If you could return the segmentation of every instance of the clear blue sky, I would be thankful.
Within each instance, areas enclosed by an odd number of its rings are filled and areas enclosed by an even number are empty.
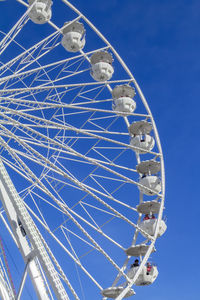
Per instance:
[[[200,49],[200,2],[195,0],[170,0],[166,1],[160,0],[136,0],[116,1],[94,1],[84,1],[87,5],[81,4],[82,1],[76,1],[78,6],[90,17],[118,51],[134,74],[147,98],[158,128],[165,158],[166,176],[166,210],[168,230],[165,235],[158,242],[158,252],[156,256],[160,272],[159,277],[152,287],[144,287],[136,294],[136,299],[171,300],[195,300],[199,299],[199,250],[200,246],[198,217],[200,210],[200,205],[198,197],[199,177],[199,128],[199,97],[200,61],[199,57]]]
[[[159,277],[151,287],[141,287],[134,298],[138,300],[147,299],[158,300],[199,300],[199,273],[200,265],[199,260],[200,246],[198,217],[200,213],[200,202],[198,198],[199,176],[199,137],[199,105],[200,53],[200,2],[196,0],[108,0],[72,0],[71,2],[86,15],[105,36],[115,48],[133,73],[147,99],[157,125],[165,158],[166,178],[166,210],[168,230],[164,236],[158,241],[156,258],[159,269]],[[0,25],[8,29],[10,24],[1,16]],[[0,4],[3,7],[15,0],[8,0]],[[53,0],[55,5],[58,0]],[[12,15],[8,11],[8,16]]]

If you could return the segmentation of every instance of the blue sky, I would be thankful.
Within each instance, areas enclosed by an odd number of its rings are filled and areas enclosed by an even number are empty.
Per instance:
[[[165,0],[128,0],[124,1],[118,0],[73,0],[72,3],[85,14],[106,37],[119,53],[134,75],[147,99],[157,125],[164,154],[166,173],[166,212],[168,229],[165,235],[158,240],[156,258],[159,270],[159,276],[154,284],[149,287],[141,287],[134,298],[140,300],[145,298],[157,300],[185,300],[189,299],[195,300],[199,299],[199,251],[200,243],[198,231],[199,226],[198,217],[200,210],[200,204],[198,199],[199,161],[199,115],[199,92],[200,64],[199,56],[200,50],[200,2],[196,0]],[[6,2],[0,4],[6,7]],[[9,4],[13,1],[6,0]],[[4,28],[9,28],[7,23]]]
[[[199,32],[200,24],[200,1],[179,1],[175,0],[161,1],[128,0],[123,2],[119,1],[105,1],[105,7],[101,1],[95,1],[95,6],[92,1],[87,1],[87,7],[77,2],[78,6],[87,13],[88,17],[94,20],[95,25],[101,30],[117,50],[132,71],[140,85],[147,99],[157,124],[165,159],[166,177],[166,210],[168,230],[165,235],[158,242],[158,251],[157,256],[160,273],[158,278],[152,287],[143,287],[144,291],[138,292],[135,299],[152,299],[173,300],[178,299],[185,300],[190,299],[195,300],[199,299],[199,249],[200,245],[198,216],[200,211],[200,206],[198,198],[199,141],[199,92],[200,62],[199,58],[200,48],[200,36]]]
[[[166,210],[168,230],[165,235],[158,242],[158,250],[157,257],[160,273],[158,278],[152,287],[145,287],[143,292],[137,294],[136,299],[168,299],[172,300],[179,299],[185,300],[190,299],[195,300],[199,298],[198,286],[199,282],[199,262],[198,251],[200,244],[198,231],[199,227],[198,217],[200,209],[198,198],[199,136],[199,89],[200,63],[199,59],[200,47],[200,37],[199,33],[200,21],[199,15],[200,11],[200,1],[138,1],[124,1],[106,1],[105,9],[102,8],[102,1],[96,1],[95,8],[90,3],[87,15],[92,18],[93,14],[98,15],[94,22],[116,48],[130,68],[138,81],[147,99],[157,124],[165,159],[166,177]],[[82,9],[87,10],[82,3]]]
[[[200,207],[198,199],[199,138],[199,90],[200,62],[199,58],[200,48],[200,37],[199,33],[200,21],[200,1],[158,1],[128,0],[123,2],[119,1],[106,1],[108,7],[103,10],[101,1],[96,1],[95,7],[97,15],[102,17],[94,20],[95,24],[108,38],[121,55],[132,71],[139,83],[147,99],[157,124],[165,159],[166,177],[166,210],[168,230],[165,235],[158,242],[158,250],[157,257],[160,273],[158,278],[152,287],[143,287],[144,291],[138,292],[135,299],[143,299],[147,297],[151,299],[174,300],[199,299],[199,251],[200,243],[198,230],[199,226],[198,218]],[[87,15],[91,17],[94,13],[90,3],[90,9]],[[101,24],[101,19],[106,21]]]

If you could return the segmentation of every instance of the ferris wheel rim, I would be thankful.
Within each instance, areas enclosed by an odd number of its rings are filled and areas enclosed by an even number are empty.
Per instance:
[[[151,245],[149,247],[150,250],[148,250],[142,261],[141,267],[138,271],[138,275],[140,271],[145,264],[149,256],[149,254],[153,248],[158,232],[159,223],[162,217],[162,214],[164,206],[164,188],[165,184],[164,173],[164,165],[162,151],[158,134],[154,120],[152,115],[145,98],[144,97],[141,90],[140,89],[132,74],[131,73],[129,74],[129,70],[120,57],[116,51],[110,44],[94,26],[92,25],[92,30],[94,28],[96,33],[99,33],[103,38],[104,42],[108,43],[108,45],[107,45],[123,65],[128,74],[131,78],[132,83],[133,82],[137,89],[138,93],[139,93],[145,107],[148,112],[148,117],[151,121],[153,125],[153,129],[155,134],[155,136],[159,150],[159,157],[161,164],[162,189],[162,194],[159,195],[159,199],[161,199],[160,211],[159,211],[157,224],[154,236],[152,239]],[[87,23],[88,21],[90,26],[91,22],[89,20],[78,11],[78,13],[80,13],[81,17],[79,18],[83,18]],[[128,289],[132,286],[130,282],[127,287],[124,291],[124,295],[125,295]],[[50,25],[55,29],[57,28],[58,29],[55,24],[50,21]],[[68,1],[64,0],[63,1],[64,3],[68,5],[72,6]],[[20,0],[16,0],[22,4],[24,4],[24,1]],[[124,120],[127,120],[126,116]],[[121,298],[123,295],[120,295]],[[74,6],[73,7],[75,10]]]

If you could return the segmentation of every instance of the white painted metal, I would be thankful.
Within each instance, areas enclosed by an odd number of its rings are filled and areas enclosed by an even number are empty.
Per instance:
[[[2,240],[0,236],[0,242],[1,254],[3,259],[1,261],[2,263],[0,268],[2,273],[2,275],[5,279],[6,284],[8,287],[10,298],[15,298],[16,294],[15,285],[14,287],[13,279],[11,274],[10,269],[7,258],[5,250]]]
[[[1,172],[0,190],[1,200],[10,222],[10,225],[14,234],[16,241],[17,239],[18,246],[22,254],[25,261],[27,261],[27,260],[31,254],[32,250],[31,250],[25,237],[23,236],[22,235],[20,230],[18,226],[17,227],[18,221],[18,217],[10,199],[8,192],[6,189],[5,183],[3,183],[2,173]],[[46,295],[46,290],[40,273],[34,261],[35,260],[32,260],[29,265],[29,273],[32,280],[37,293],[38,299],[49,299],[47,293]]]
[[[32,7],[28,15],[33,22],[37,24],[43,24],[47,22],[51,19],[52,14],[51,5],[54,3],[50,0],[28,0],[30,5],[32,5]]]
[[[161,191],[161,181],[159,177],[155,176],[145,176],[147,177],[140,178],[139,182],[140,186],[138,187],[139,189],[143,194],[151,196],[159,194]]]
[[[112,66],[109,63],[105,62],[99,62],[92,65],[91,76],[97,81],[103,82],[106,81],[110,80],[114,72],[114,70]]]
[[[8,217],[16,239],[17,239],[19,247],[25,261],[29,262],[28,267],[37,295],[39,299],[49,299],[42,277],[39,270],[34,261],[34,257],[37,256],[40,260],[48,278],[56,295],[57,299],[68,299],[68,297],[65,293],[57,273],[53,266],[41,241],[37,231],[33,222],[30,216],[24,206],[22,201],[17,192],[2,162],[0,160],[0,192],[1,200]],[[23,225],[34,248],[31,250],[25,237],[21,233],[18,223],[19,218]]]
[[[13,288],[13,287],[10,282],[5,269],[4,266],[5,261],[3,262],[0,258],[0,299],[4,300],[14,300],[15,298],[15,294]]]
[[[145,256],[146,253],[149,247],[149,245],[143,244],[138,244],[140,245],[135,245],[130,247],[127,249],[126,250],[126,254],[129,256],[134,256],[136,257]],[[154,247],[152,250],[152,253],[156,251]]]
[[[136,102],[132,99],[128,97],[121,97],[119,98],[114,100],[113,103],[112,107],[115,112],[120,115],[129,115],[133,113],[136,108]]]
[[[140,274],[134,284],[137,286],[141,286],[148,285],[152,284],[156,279],[158,275],[158,271],[156,266],[152,266],[150,272],[148,272],[147,267],[148,266],[144,266],[140,273]],[[131,278],[135,278],[134,277],[138,269],[138,267],[134,267],[136,268],[132,268],[129,270],[127,275]]]
[[[81,50],[85,45],[85,35],[84,37],[85,32],[84,25],[77,21],[70,24],[69,25],[67,21],[64,25],[63,33],[63,37],[61,41],[61,43],[66,50],[70,52],[77,52]]]
[[[155,232],[155,230],[157,223],[157,219],[147,219],[149,220],[145,220],[140,223],[139,226],[141,229],[148,233],[148,234],[153,236]],[[167,227],[164,221],[162,219],[159,225],[158,235],[157,236],[159,237],[163,235],[167,228]]]
[[[124,290],[123,286],[119,286],[117,287],[111,287],[106,289],[102,291],[102,295],[107,298],[111,298],[116,299],[116,297],[120,295],[120,293]],[[129,290],[124,297],[125,298],[127,298],[132,296],[136,293],[132,290]]]
[[[135,96],[136,95],[135,90],[134,88],[126,84],[124,85],[116,85],[112,91],[113,102],[112,109],[119,115],[121,115],[125,117],[132,114],[135,111],[136,107],[136,103],[133,99]],[[127,124],[127,127],[129,127],[128,119],[126,117],[125,121]]]
[[[0,298],[4,300],[10,300],[15,298],[13,297],[10,296],[8,287],[6,283],[2,274],[1,269],[0,271]]]
[[[20,300],[21,298],[22,293],[25,283],[27,275],[27,270],[29,262],[28,260],[27,263],[28,264],[26,264],[24,272],[22,278],[19,289],[16,299],[16,300]]]
[[[160,170],[161,166],[160,167],[160,162],[155,160],[156,159],[150,159],[152,160],[143,161],[139,163],[136,167],[136,168],[139,174],[140,173],[146,175],[148,174],[149,175],[157,174]]]
[[[133,122],[129,127],[129,131],[130,135],[134,136],[137,135],[141,135],[150,134],[151,130],[152,132],[152,127],[151,123],[150,123],[146,121],[136,121],[138,122]]]
[[[138,135],[136,136],[131,138],[130,144],[135,147],[140,148],[142,149],[138,151],[140,154],[144,154],[148,152],[145,151],[151,151],[153,148],[155,144],[154,138],[152,136],[148,135]]]
[[[114,69],[112,65],[113,59],[110,53],[104,51],[100,51],[95,53],[91,56],[90,60],[92,68],[91,71],[91,76],[97,81],[104,82],[110,80],[114,72]]]
[[[142,203],[137,206],[137,210],[139,213],[146,214],[158,214],[159,212],[160,206],[160,202],[156,201],[157,200],[153,200],[151,201],[146,201]]]
[[[77,266],[84,272],[99,289],[104,297],[111,296],[119,300],[134,293],[130,287],[140,279],[149,255],[153,252],[156,239],[159,233],[164,205],[164,168],[162,152],[156,126],[146,101],[136,81],[125,64],[112,46],[87,18],[80,13],[68,0],[62,2],[77,14],[77,18],[60,28],[49,20],[49,15],[44,18],[56,32],[27,50],[15,41],[15,33],[11,41],[21,49],[22,53],[0,68],[1,97],[0,116],[2,120],[0,127],[2,161],[30,184],[19,191],[25,202],[28,197],[32,200],[35,211],[25,204],[22,213],[14,201],[22,197],[9,195],[15,222],[19,216],[28,238],[36,250],[38,258],[58,298],[59,290],[64,290],[55,286],[50,273],[44,262],[45,251],[47,251],[75,299],[80,299],[67,278],[68,270],[64,272],[38,229],[34,227],[26,208]],[[130,226],[130,232],[135,229],[132,242],[122,267],[112,257],[112,253],[106,253],[102,242],[97,243],[96,236],[98,235],[117,249],[124,252],[123,239],[107,234],[103,227],[117,220]],[[96,274],[90,274],[81,259],[97,251],[118,273],[112,287],[103,290]],[[137,181],[137,174],[130,158],[130,165],[125,165],[122,158],[124,154],[132,155],[128,148],[135,151],[137,164],[147,169],[147,173],[137,169],[140,174],[153,175],[149,167],[141,165],[140,154],[149,154],[161,167],[161,180],[156,176],[147,176]],[[151,208],[150,204],[144,206],[143,195],[158,194],[159,204],[156,208],[157,219],[153,227],[153,234],[141,226],[142,213]],[[69,30],[79,20],[91,30],[104,42],[105,47],[83,53],[84,30]],[[129,278],[126,274],[130,258],[129,251],[136,253],[138,234],[141,234],[151,242],[147,246],[145,242],[140,253],[144,256],[136,273]],[[51,55],[52,50],[58,51],[62,35],[68,34],[65,45],[68,50],[80,51],[80,54],[58,61],[48,62],[45,58]],[[141,206],[136,208],[136,202],[129,202],[115,194],[126,185],[137,185],[140,190],[138,201]],[[37,203],[38,198],[55,212],[56,216],[62,216],[56,228],[52,229],[48,219]],[[121,79],[110,81],[114,70],[112,66],[113,56],[127,74]],[[79,249],[74,247],[69,237],[72,236],[90,248],[79,257]],[[134,112],[137,103],[132,99],[135,95],[135,88],[146,109],[146,113]],[[81,175],[83,164],[87,171],[82,178],[69,166],[79,163]],[[75,201],[71,205],[71,197],[67,196],[67,202],[64,196],[67,189],[73,189]],[[134,221],[126,216],[125,210],[140,214]],[[92,68],[93,79],[82,81],[82,74],[88,79],[88,71]],[[18,243],[19,237],[23,239],[22,234],[23,229],[18,228],[18,235],[13,234]],[[106,88],[110,94],[103,99],[98,98]],[[37,244],[33,237],[33,226],[41,243]],[[126,286],[116,286],[121,277],[125,279]],[[31,163],[41,171],[40,175],[30,167]],[[98,218],[102,214],[106,223],[99,223]],[[40,5],[52,1],[38,0],[36,4]],[[71,221],[79,232],[67,226]],[[111,106],[111,93],[114,100],[113,112]],[[17,1],[29,8],[28,4],[22,0]],[[155,138],[157,150],[152,152]],[[6,149],[9,153],[10,160],[4,154]],[[82,197],[75,196],[77,191],[82,193]],[[121,125],[124,118],[126,129]],[[87,197],[93,199],[92,206]],[[133,123],[133,115],[138,121]],[[24,244],[19,244],[23,252]],[[6,190],[7,183],[1,188]],[[143,142],[141,135],[146,135]],[[132,139],[129,144],[129,133]],[[17,143],[18,147],[14,146],[13,141]],[[43,58],[46,63],[40,63]],[[31,77],[32,83],[27,83]],[[8,209],[5,209],[9,219]],[[70,93],[74,94],[70,100]],[[152,129],[152,136],[148,135]],[[11,223],[11,230],[15,231]],[[93,238],[91,230],[95,233]],[[55,76],[51,76],[52,71]],[[58,238],[62,235],[62,240]]]

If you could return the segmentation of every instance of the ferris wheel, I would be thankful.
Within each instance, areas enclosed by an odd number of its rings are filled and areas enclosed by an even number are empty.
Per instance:
[[[154,256],[156,239],[165,233],[166,227],[163,217],[165,184],[163,155],[155,122],[144,96],[134,77],[114,48],[89,20],[68,1],[34,0],[25,1],[17,0],[12,9],[16,9],[17,21],[7,34],[0,30],[1,39],[0,44],[0,146],[0,197],[2,204],[0,214],[1,228],[4,224],[6,233],[13,241],[12,254],[21,254],[24,264],[22,273],[16,289],[14,275],[5,262],[7,273],[0,261],[0,298],[5,299],[29,299],[23,297],[27,273],[29,275],[38,300],[54,299],[112,299],[134,298],[136,286],[151,285],[158,276],[158,269],[149,258]]]

